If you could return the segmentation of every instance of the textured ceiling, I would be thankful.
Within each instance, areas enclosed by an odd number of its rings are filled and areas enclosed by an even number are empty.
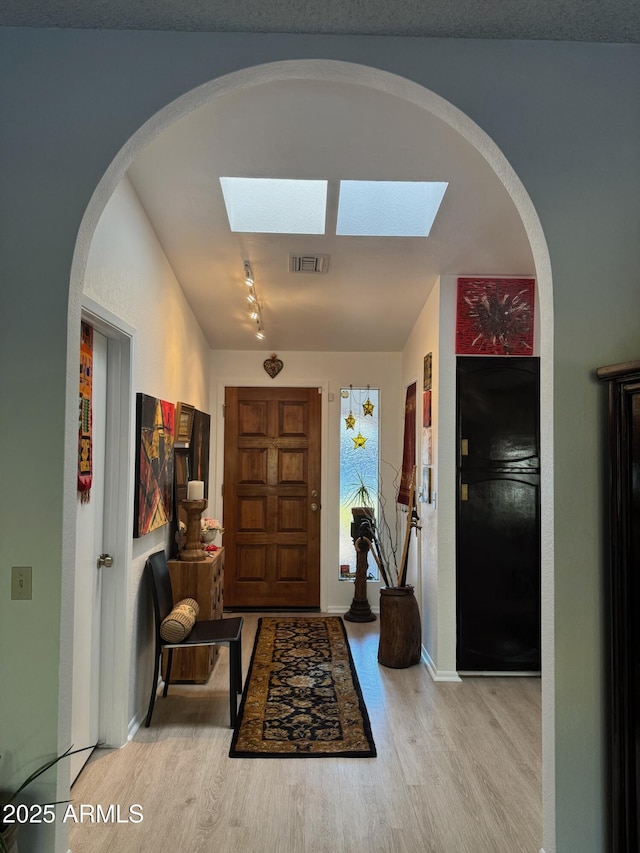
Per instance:
[[[341,0],[305,0],[181,0],[77,0],[2,0],[0,7],[0,26],[9,26],[202,31],[362,34],[443,37],[587,41],[597,42],[640,43],[640,2],[636,0],[474,0]]]

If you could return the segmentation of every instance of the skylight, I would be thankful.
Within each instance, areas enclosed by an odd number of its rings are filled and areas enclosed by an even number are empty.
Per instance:
[[[231,177],[219,177],[231,230],[235,232],[307,234],[324,234],[327,191],[327,180],[303,180]]]
[[[336,234],[350,236],[375,236],[424,237],[428,236],[447,187],[447,182],[411,182],[342,180],[340,184],[340,192]]]

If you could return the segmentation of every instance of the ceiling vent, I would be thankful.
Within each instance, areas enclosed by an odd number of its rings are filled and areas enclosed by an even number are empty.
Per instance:
[[[329,260],[329,254],[317,255],[299,255],[289,254],[289,271],[293,273],[305,273],[322,274],[328,272]]]

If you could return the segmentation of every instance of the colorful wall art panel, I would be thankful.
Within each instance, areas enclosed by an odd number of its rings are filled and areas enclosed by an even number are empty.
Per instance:
[[[175,409],[174,404],[141,393],[137,393],[137,419],[136,480],[134,523],[134,537],[138,538],[168,523],[172,517],[172,490],[173,486]]]
[[[430,391],[432,387],[432,353],[429,353],[424,356],[423,365],[423,391]]]
[[[456,320],[456,353],[471,355],[533,355],[535,279],[513,278],[466,278],[458,278]]]
[[[92,407],[93,357],[93,329],[89,324],[82,322],[81,329],[80,363],[79,376],[79,434],[77,487],[82,503],[89,503],[92,480]]]
[[[408,387],[406,393],[403,451],[403,458],[400,484],[397,499],[398,503],[408,506],[410,493],[411,483],[416,462],[416,382]]]

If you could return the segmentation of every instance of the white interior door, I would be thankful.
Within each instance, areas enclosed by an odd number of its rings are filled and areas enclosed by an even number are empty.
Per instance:
[[[72,742],[75,749],[97,742],[99,736],[101,604],[102,573],[109,568],[98,568],[98,558],[103,552],[107,386],[107,338],[94,329],[93,344],[92,423],[92,483],[89,503],[78,502],[77,515],[75,586],[74,651],[72,705]],[[71,757],[71,783],[75,780],[90,755],[89,750]]]

